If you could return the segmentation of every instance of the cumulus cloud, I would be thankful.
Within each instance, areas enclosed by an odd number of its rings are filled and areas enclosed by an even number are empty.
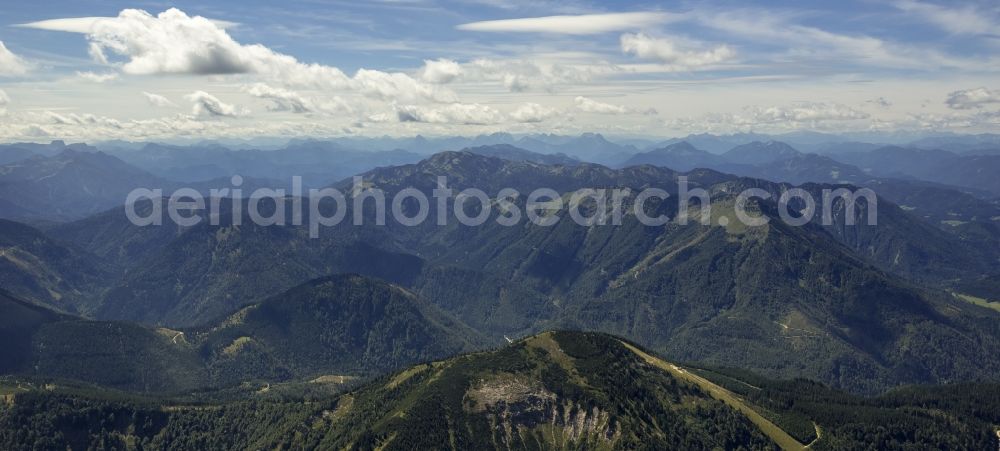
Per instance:
[[[97,83],[102,83],[115,80],[119,78],[119,74],[113,72],[107,73],[97,73],[88,71],[84,72],[79,71],[75,73],[78,77],[86,81]]]
[[[411,122],[435,124],[472,125],[493,125],[515,123],[539,123],[560,114],[560,110],[535,103],[525,102],[507,114],[487,105],[454,103],[446,105],[426,106],[405,105],[395,107],[395,120],[402,122]],[[384,114],[376,114],[368,117],[369,122],[386,122],[393,118]]]
[[[531,87],[531,83],[527,79],[527,77],[521,74],[511,73],[506,73],[502,75],[502,85],[511,92],[522,92],[527,90]]]
[[[582,96],[578,96],[574,100],[576,108],[582,111],[590,113],[607,114],[624,114],[628,111],[625,107],[596,101]]]
[[[425,60],[424,65],[419,72],[420,79],[428,83],[441,84],[451,82],[459,76],[462,72],[462,68],[460,64],[452,60],[444,59],[439,59],[435,60]]]
[[[545,120],[558,114],[556,109],[548,107],[535,103],[524,103],[510,113],[510,117],[513,121],[521,123],[537,123]]]
[[[128,74],[158,74],[169,73],[222,74],[245,73],[259,70],[262,64],[272,63],[281,56],[260,45],[243,46],[232,39],[224,29],[208,19],[198,16],[191,17],[178,9],[170,9],[155,16],[141,10],[125,9],[115,18],[58,19],[25,24],[26,27],[84,33],[91,42],[90,54],[97,59],[106,59],[105,52],[109,51],[129,59],[121,68]]]
[[[663,38],[655,38],[642,33],[636,34],[623,34],[620,38],[621,50],[627,54],[632,54],[641,58],[656,60],[666,64],[680,68],[695,68],[719,63],[731,59],[735,56],[735,52],[727,46],[723,45],[704,51],[689,51],[678,49],[674,41]]]
[[[253,97],[269,100],[271,104],[267,107],[269,111],[284,112],[290,112],[298,114],[307,113],[353,113],[355,109],[339,96],[320,98],[310,98],[302,95],[297,92],[283,88],[270,86],[264,83],[256,83],[252,85],[243,86],[242,90]]]
[[[122,121],[104,116],[84,113],[61,113],[50,111],[13,113],[0,124],[0,139],[11,140],[50,138],[91,140],[89,139],[144,138],[174,136],[185,133],[192,128],[182,124],[198,122],[189,116],[138,121],[136,120]],[[204,130],[205,124],[197,123]]]
[[[993,130],[996,126],[1000,125],[1000,111],[990,111],[977,110],[970,112],[963,112],[959,113],[955,112],[941,114],[933,113],[918,113],[909,115],[910,120],[896,125],[908,128],[917,128],[938,131],[948,129],[966,129],[984,127],[988,130]]]
[[[250,86],[244,87],[244,91],[255,97],[269,100],[273,103],[267,108],[272,111],[289,111],[295,113],[305,113],[314,111],[310,101],[304,98],[297,93],[286,89],[272,87],[262,83],[258,83]]]
[[[234,117],[247,115],[250,112],[243,108],[223,102],[216,97],[203,91],[196,91],[184,97],[194,103],[192,110],[192,114],[198,117]]]
[[[981,108],[989,104],[1000,103],[1000,90],[991,90],[984,87],[956,91],[949,93],[945,102],[950,108],[957,109],[966,109]]]
[[[414,122],[442,124],[483,125],[498,124],[504,122],[504,115],[496,109],[485,105],[453,103],[453,104],[429,107],[413,105],[396,106],[397,119],[401,122]]]
[[[422,83],[403,73],[389,73],[375,70],[359,69],[350,82],[356,90],[364,95],[382,100],[398,100],[402,102],[411,102],[423,99],[441,102],[453,102],[458,99],[453,93]]]
[[[121,122],[114,119],[92,114],[81,114],[73,113],[63,114],[50,111],[43,112],[50,120],[52,124],[59,125],[101,126],[116,128],[121,128]]]
[[[583,15],[567,15],[484,21],[463,24],[456,27],[461,30],[487,32],[522,32],[545,33],[579,35],[598,34],[614,31],[637,29],[669,21],[679,16],[660,12],[632,12],[626,13],[591,14]]]
[[[28,72],[28,64],[20,57],[11,52],[1,40],[0,43],[0,76],[14,76],[23,75]]]
[[[589,81],[595,76],[596,69],[592,67],[580,67],[575,65],[520,59],[503,60],[486,58],[480,58],[461,63],[450,60],[425,61],[424,65],[418,72],[423,81],[441,84],[455,82],[497,82],[510,92],[521,92],[536,88],[549,90],[561,85],[573,85]],[[599,66],[605,68],[605,72],[611,72],[610,66]]]
[[[175,107],[178,106],[164,96],[153,93],[146,92],[142,92],[142,93],[149,103],[154,106],[159,107]]]
[[[129,74],[195,74],[202,75],[257,74],[287,85],[329,89],[355,90],[372,97],[408,102],[423,100],[450,102],[455,100],[453,93],[420,82],[403,73],[390,73],[361,69],[351,78],[338,68],[319,64],[308,64],[259,44],[245,45],[234,40],[226,30],[224,24],[198,16],[189,16],[180,10],[172,8],[155,16],[143,10],[129,9],[121,11],[117,17],[74,19],[59,19],[30,23],[22,26],[51,30],[84,33],[90,42],[90,54],[96,61],[109,62],[108,54],[118,55],[126,60],[121,66],[122,71]]]
[[[7,105],[11,102],[8,96],[5,91],[1,90],[0,91],[0,114],[6,113],[6,109]]]
[[[809,102],[787,107],[777,107],[753,108],[749,110],[753,119],[759,122],[767,123],[792,122],[839,121],[865,119],[869,118],[869,114],[844,105],[831,103],[819,103]]]

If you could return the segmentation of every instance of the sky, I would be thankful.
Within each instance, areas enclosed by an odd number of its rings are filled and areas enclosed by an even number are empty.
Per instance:
[[[615,136],[671,137],[697,133],[865,132],[927,131],[967,133],[1000,132],[1000,5],[994,1],[937,3],[913,0],[813,2],[606,2],[491,0],[262,1],[178,2],[58,1],[0,3],[0,141],[78,141],[277,137],[472,135],[496,132],[573,134],[593,131]]]

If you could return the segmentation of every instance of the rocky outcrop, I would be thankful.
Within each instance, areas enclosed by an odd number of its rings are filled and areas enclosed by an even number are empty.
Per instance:
[[[595,406],[589,408],[567,399],[562,399],[537,381],[510,375],[499,375],[482,380],[466,393],[464,403],[466,411],[488,415],[494,432],[494,437],[498,437],[503,448],[515,442],[515,435],[538,433],[553,445],[560,446],[571,444],[602,442],[610,444],[618,438],[618,432],[614,421],[608,413]]]

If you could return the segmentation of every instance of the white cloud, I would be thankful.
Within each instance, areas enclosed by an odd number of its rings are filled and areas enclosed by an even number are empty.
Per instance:
[[[623,114],[627,113],[627,109],[623,106],[615,105],[596,101],[582,96],[578,96],[574,100],[576,108],[582,111],[590,113],[607,114]]]
[[[366,117],[366,122],[377,123],[386,123],[398,121],[399,119],[398,113],[390,113],[383,112],[379,113],[372,114]]]
[[[84,114],[71,113],[63,114],[51,111],[47,111],[42,113],[48,117],[52,124],[59,125],[99,126],[117,128],[121,128],[121,123],[117,120],[109,118],[86,113]]]
[[[455,102],[457,98],[454,93],[429,85],[422,83],[403,73],[389,73],[375,70],[359,69],[351,81],[353,88],[364,95],[381,100],[397,100],[403,102],[413,102],[423,100],[430,100],[438,102]]]
[[[621,49],[624,53],[636,55],[641,58],[657,60],[666,64],[680,68],[693,68],[715,64],[731,59],[735,56],[735,52],[727,46],[723,45],[704,51],[689,51],[678,49],[673,41],[663,38],[654,38],[642,33],[636,34],[623,34],[620,38]]]
[[[111,65],[106,55],[103,50],[102,46],[92,41],[88,46],[88,53],[92,60],[97,63],[103,65]]]
[[[205,75],[256,74],[286,85],[333,90],[354,90],[371,97],[408,102],[423,100],[450,102],[455,100],[454,94],[449,91],[424,84],[403,73],[388,73],[361,68],[353,77],[349,77],[336,67],[317,64],[305,64],[291,56],[276,52],[260,44],[244,45],[234,40],[220,23],[198,16],[189,16],[180,10],[172,8],[155,16],[141,10],[130,9],[122,10],[116,18],[59,19],[30,23],[22,26],[42,29],[84,33],[90,42],[90,55],[98,62],[109,62],[108,53],[124,57],[127,61],[120,65],[122,71],[129,74],[190,74]]]
[[[88,71],[84,72],[78,71],[77,70],[76,75],[80,78],[87,81],[97,83],[103,83],[109,81],[117,80],[119,78],[119,74],[113,72],[107,73],[97,73]]]
[[[590,81],[599,72],[611,73],[613,69],[606,65],[599,66],[604,70],[599,71],[592,67],[581,67],[576,65],[523,59],[511,59],[507,60],[479,58],[468,62],[460,63],[448,60],[426,61],[424,66],[419,71],[423,80],[429,82],[432,78],[437,83],[464,82],[495,82],[500,84],[510,92],[522,92],[535,88],[551,90],[560,85],[574,85]]]
[[[526,77],[520,74],[510,73],[506,73],[502,75],[502,85],[511,92],[523,92],[529,89],[531,86],[530,82],[526,78]]]
[[[949,93],[945,102],[950,108],[957,109],[966,109],[981,108],[986,105],[1000,103],[1000,90],[991,90],[984,87],[956,91]]]
[[[7,106],[10,102],[10,100],[6,92],[1,89],[0,90],[0,114],[4,114],[6,112],[6,108]]]
[[[273,87],[263,83],[256,83],[252,85],[243,86],[241,90],[254,97],[268,100],[272,103],[267,107],[269,111],[300,113],[354,113],[356,109],[339,96],[327,97],[306,97],[294,91],[278,87]]]
[[[350,114],[365,109],[365,106],[360,105],[356,102],[349,102],[339,96],[334,96],[328,97],[308,100],[318,111],[326,113],[346,113]]]
[[[791,106],[777,107],[779,106],[748,108],[749,119],[755,123],[813,123],[821,121],[840,121],[866,119],[870,116],[866,113],[844,105],[829,103],[804,102]]]
[[[1000,61],[993,57],[955,57],[925,46],[913,46],[890,42],[870,36],[842,34],[791,22],[788,14],[769,13],[762,9],[721,11],[695,14],[696,19],[699,24],[750,40],[768,45],[783,44],[790,50],[779,56],[783,63],[792,60],[809,60],[843,68],[849,64],[896,69],[936,70],[943,68],[976,69],[994,69],[1000,66]]]
[[[273,104],[267,108],[272,111],[289,111],[295,113],[306,113],[315,110],[310,101],[302,97],[296,92],[281,88],[275,88],[262,83],[257,83],[250,86],[244,87],[244,91],[255,97],[270,100]]]
[[[425,60],[424,65],[419,72],[420,79],[429,83],[439,84],[449,83],[459,76],[462,72],[461,65],[455,61],[441,58],[436,60]]]
[[[528,32],[579,35],[597,34],[615,31],[638,29],[665,22],[675,19],[677,15],[659,12],[632,12],[630,13],[619,13],[576,15],[567,15],[499,20],[484,21],[463,24],[458,26],[459,30],[489,32]]]
[[[15,76],[27,74],[29,68],[27,63],[21,58],[13,53],[0,40],[0,76]]]
[[[4,121],[0,121],[0,139],[7,141],[63,139],[85,141],[118,139],[149,140],[187,138],[245,138],[251,136],[327,136],[344,133],[344,124],[307,124],[282,121],[209,121],[187,114],[179,114],[149,119],[120,120],[104,116],[88,114],[62,113],[48,111],[11,114]]]
[[[558,110],[535,103],[525,103],[521,105],[510,114],[510,118],[516,122],[523,123],[537,123],[559,114]]]
[[[910,119],[907,123],[901,124],[909,128],[916,128],[935,131],[946,130],[959,130],[985,127],[988,130],[993,131],[1000,123],[1000,112],[996,111],[987,111],[977,110],[970,113],[947,113],[943,114],[929,113],[924,113],[910,114]]]
[[[53,31],[59,31],[72,32],[84,34],[90,33],[97,28],[107,25],[108,22],[112,22],[118,18],[106,17],[77,17],[75,18],[67,18],[46,20],[17,25],[17,26],[31,28]],[[239,24],[234,22],[219,20],[206,19],[218,28],[224,29],[232,27]]]
[[[498,124],[504,122],[504,115],[496,109],[485,105],[453,103],[445,105],[430,107],[411,105],[400,106],[396,107],[396,112],[399,122],[415,122],[445,124],[480,125]]]
[[[866,113],[842,104],[819,102],[800,102],[792,105],[778,106],[752,106],[743,108],[740,112],[708,114],[699,117],[675,119],[666,121],[668,127],[696,132],[729,133],[737,131],[762,131],[773,132],[806,129],[822,130],[832,125],[839,127],[848,124],[863,121],[865,126],[869,125],[870,115]]]
[[[115,18],[99,18],[57,19],[24,24],[26,27],[82,33],[86,34],[91,43],[90,53],[97,59],[105,59],[106,50],[129,59],[122,67],[123,71],[130,74],[189,73],[198,74],[227,74],[259,71],[260,65],[276,60],[281,56],[260,45],[243,46],[233,40],[224,29],[208,19],[198,16],[191,17],[176,9],[170,9],[154,16],[142,10],[125,9]]]
[[[159,107],[175,107],[178,106],[165,97],[154,93],[142,92],[144,96],[151,105]]]
[[[659,113],[654,109],[650,108],[645,110],[633,108],[607,103],[601,102],[581,96],[577,96],[574,100],[575,107],[579,110],[585,112],[590,113],[614,115],[633,114],[640,114],[653,115]]]
[[[223,102],[214,96],[203,91],[196,91],[184,97],[194,103],[192,110],[192,114],[198,117],[234,117],[247,115],[250,112],[243,108]]]
[[[50,22],[38,28],[78,31],[78,57],[91,45],[91,58],[109,67],[96,68],[69,55],[45,55],[53,73],[73,76],[73,70],[92,70],[95,78],[112,71],[126,80],[99,87],[76,81],[77,90],[69,96],[54,83],[67,81],[65,77],[44,77],[30,84],[3,85],[16,102],[0,126],[18,132],[2,136],[23,136],[42,131],[100,137],[125,135],[142,140],[144,133],[174,132],[193,136],[258,135],[276,131],[382,134],[465,134],[499,130],[516,133],[527,130],[551,132],[625,130],[639,134],[666,134],[662,119],[638,116],[647,105],[656,105],[666,117],[693,115],[689,131],[701,131],[711,112],[727,125],[750,129],[820,126],[832,130],[896,123],[924,99],[938,99],[922,112],[948,115],[946,120],[926,117],[920,121],[951,127],[988,122],[967,117],[997,109],[989,89],[985,98],[968,89],[945,105],[945,93],[968,87],[991,86],[989,68],[1000,68],[997,57],[945,43],[913,43],[886,33],[860,31],[792,9],[722,10],[688,5],[682,17],[670,15],[667,20],[686,20],[685,28],[635,28],[598,36],[519,35],[514,42],[441,43],[439,51],[450,59],[423,56],[397,71],[352,70],[347,74],[332,65],[304,63],[291,56],[295,47],[271,48],[239,42],[241,34],[174,10],[137,18],[123,12],[119,17]],[[109,125],[91,130],[70,118],[72,112],[88,111],[120,119],[122,130]],[[49,116],[21,127],[13,117],[47,108],[60,113],[64,119],[57,124]],[[214,104],[206,98],[188,103],[182,95],[203,89],[225,100]],[[209,77],[138,77],[130,74],[221,73]],[[840,102],[876,116],[826,104],[794,104],[801,99]],[[187,119],[165,118],[139,123],[128,118],[180,113]],[[211,121],[205,118],[245,114],[245,106],[260,117]],[[428,41],[403,43],[413,51],[437,48]],[[901,72],[934,71],[947,66],[957,69],[912,78]],[[890,10],[891,17],[913,23],[903,12]],[[713,76],[718,69],[739,70],[739,74]],[[143,90],[168,94],[168,98],[144,92],[145,99],[134,96]],[[304,114],[261,114],[266,109]],[[712,72],[681,74],[666,73],[698,69]],[[785,106],[739,109],[748,104]],[[176,110],[158,110],[149,105],[174,106]],[[880,95],[897,102],[891,109]],[[118,101],[119,89],[132,88]],[[719,49],[738,50],[737,58]],[[918,22],[933,33],[945,34]],[[67,64],[81,65],[67,71]]]
[[[894,6],[902,11],[912,14],[950,33],[957,34],[995,34],[1000,25],[993,14],[979,9],[972,5],[952,6],[943,6],[911,0],[900,0],[893,3]]]

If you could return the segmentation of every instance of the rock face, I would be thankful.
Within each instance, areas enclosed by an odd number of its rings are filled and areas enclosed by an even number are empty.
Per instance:
[[[464,401],[466,410],[470,413],[487,415],[494,431],[503,431],[504,445],[514,444],[514,436],[523,434],[540,427],[547,428],[549,435],[558,434],[562,443],[578,443],[599,441],[610,445],[617,437],[619,431],[610,415],[596,406],[589,409],[577,403],[561,399],[538,382],[508,374],[504,374],[488,380],[483,380],[477,385],[467,391]]]

